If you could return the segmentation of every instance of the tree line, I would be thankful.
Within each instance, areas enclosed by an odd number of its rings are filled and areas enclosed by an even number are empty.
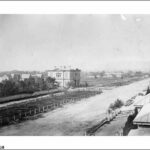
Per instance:
[[[48,90],[56,88],[58,85],[54,78],[49,77],[45,78],[41,77],[33,78],[35,77],[29,77],[28,79],[16,81],[15,79],[5,80],[0,83],[0,97],[9,96],[17,94],[28,93],[32,93],[37,91]]]

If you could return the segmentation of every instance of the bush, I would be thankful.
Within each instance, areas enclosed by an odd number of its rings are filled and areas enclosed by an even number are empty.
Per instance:
[[[71,81],[67,83],[67,87],[70,88],[75,88],[76,86],[74,81]]]
[[[124,105],[123,101],[122,101],[118,99],[114,102],[115,103],[110,104],[109,109],[116,110],[114,109],[120,108]]]
[[[85,80],[85,82],[79,85],[79,87],[89,87],[89,85]]]

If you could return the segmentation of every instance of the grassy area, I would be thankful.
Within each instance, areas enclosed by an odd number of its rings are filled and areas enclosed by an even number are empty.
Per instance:
[[[113,77],[111,78],[83,78],[81,79],[81,83],[83,83],[87,82],[89,86],[96,86],[105,87],[109,87],[118,86],[127,85],[136,81],[139,81],[145,78],[141,77],[131,77],[119,78]]]

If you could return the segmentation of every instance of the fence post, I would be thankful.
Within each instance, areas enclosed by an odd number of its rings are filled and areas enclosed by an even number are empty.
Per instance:
[[[44,111],[46,112],[47,111],[47,107],[44,106]]]
[[[60,105],[58,101],[57,106],[58,109]]]
[[[30,116],[31,114],[31,108],[30,110]]]
[[[15,115],[13,116],[14,122],[16,120]]]
[[[55,109],[55,103],[53,103],[53,109]]]
[[[22,118],[21,115],[21,111],[19,114],[20,120]]]
[[[34,110],[34,115],[36,115],[36,107]]]

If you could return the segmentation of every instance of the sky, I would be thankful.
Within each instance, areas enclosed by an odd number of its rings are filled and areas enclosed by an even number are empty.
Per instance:
[[[90,71],[99,71],[104,70],[108,71],[125,70],[133,70],[150,71],[150,15],[131,15],[127,14],[109,15],[96,14],[94,15],[90,14],[82,15],[77,14],[73,15],[26,15],[16,15],[13,14],[9,15],[0,15],[0,71],[21,70],[37,70],[42,71],[51,69],[55,66],[68,66]]]

